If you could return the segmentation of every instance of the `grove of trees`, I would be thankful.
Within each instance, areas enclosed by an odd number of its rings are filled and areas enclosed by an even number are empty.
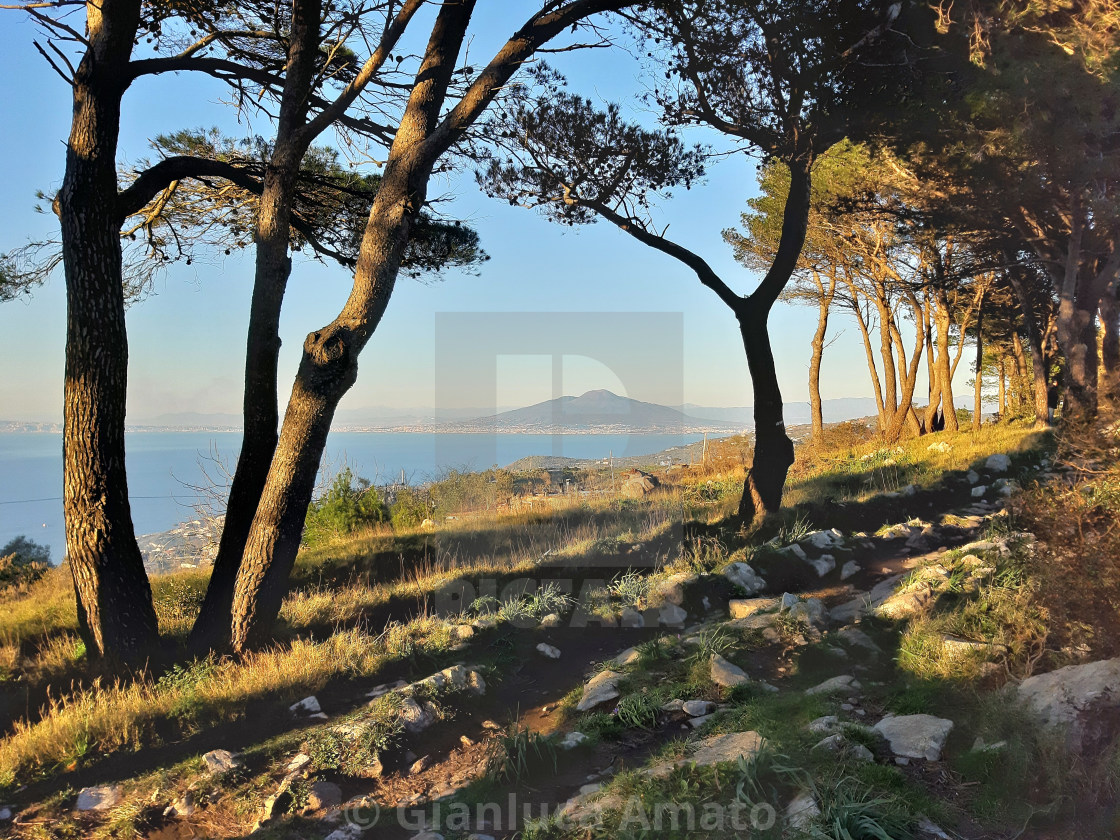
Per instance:
[[[823,428],[819,378],[831,324],[850,318],[859,330],[884,440],[960,427],[954,381],[963,362],[975,372],[974,423],[979,423],[984,379],[997,384],[1001,412],[1050,424],[1056,402],[1065,421],[1091,420],[1104,400],[1120,400],[1119,91],[1116,80],[1120,15],[1104,0],[1041,4],[1026,0],[934,5],[874,0],[537,0],[489,58],[467,62],[478,0],[290,0],[281,4],[50,0],[6,7],[32,17],[44,35],[39,52],[74,92],[62,187],[44,200],[59,219],[59,238],[14,250],[0,260],[0,301],[28,292],[60,264],[68,292],[63,450],[66,548],[88,652],[139,660],[159,641],[155,613],[132,522],[123,452],[128,353],[125,311],[161,269],[211,249],[252,248],[255,268],[244,364],[244,433],[210,585],[191,639],[196,648],[244,652],[268,642],[307,523],[347,530],[352,511],[381,522],[391,515],[377,496],[344,475],[321,501],[311,498],[335,409],[358,377],[358,359],[382,320],[399,276],[479,266],[487,259],[476,231],[435,211],[427,193],[436,171],[473,171],[484,192],[567,225],[603,220],[681,264],[729,308],[741,336],[754,397],[756,444],[738,512],[748,522],[779,509],[794,448],[786,432],[768,318],[779,301],[816,307],[809,382],[815,433]],[[268,127],[268,137],[183,129],[153,141],[154,160],[124,161],[119,148],[122,103],[135,80],[172,73],[198,73],[227,85],[230,107]],[[759,189],[737,227],[723,232],[745,276],[720,276],[703,255],[668,237],[656,221],[655,205],[701,183],[728,153],[757,158]],[[307,335],[286,410],[278,413],[280,317],[296,251],[306,250],[352,276],[349,296],[333,320]],[[541,60],[549,52],[581,53],[592,48],[624,48],[643,57],[645,120],[626,120],[623,105],[587,99]],[[356,172],[339,160],[340,145],[380,161],[377,171]],[[418,517],[424,502],[405,498],[401,519]],[[929,391],[917,394],[923,363]]]

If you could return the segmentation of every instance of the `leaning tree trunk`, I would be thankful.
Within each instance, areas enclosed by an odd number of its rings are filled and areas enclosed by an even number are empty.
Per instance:
[[[291,215],[299,169],[309,141],[296,133],[305,123],[318,50],[321,7],[319,0],[302,0],[293,5],[292,37],[274,148],[264,178],[255,231],[256,256],[254,284],[246,346],[242,443],[227,505],[223,529],[207,592],[192,632],[192,644],[197,650],[227,645],[230,637],[230,617],[238,572],[257,507],[263,494],[277,442],[278,412],[277,366],[280,347],[279,325],[284,293],[292,269],[289,253]]]
[[[953,375],[950,354],[950,333],[952,321],[946,296],[942,291],[939,296],[937,315],[937,338],[938,356],[936,361],[945,430],[951,432],[959,432],[959,423],[957,419],[952,384]]]
[[[79,622],[89,654],[137,659],[157,642],[157,621],[150,588],[132,524],[126,479],[124,425],[128,358],[117,196],[116,154],[125,74],[140,16],[140,3],[107,0],[99,6],[88,5],[88,49],[75,74],[73,124],[67,147],[65,177],[58,197],[67,297],[67,324],[63,440],[64,508],[67,556],[77,594]]]
[[[331,422],[339,402],[356,380],[358,356],[378,326],[393,291],[414,218],[424,205],[430,174],[438,157],[452,142],[441,137],[442,145],[430,142],[474,7],[473,0],[441,5],[404,114],[396,132],[379,188],[374,198],[358,256],[351,294],[335,321],[308,336],[269,472],[238,570],[232,609],[232,647],[240,654],[267,641],[279,611],[302,536],[304,522]],[[485,71],[495,78],[495,89],[505,82],[525,57],[514,54],[499,72]]]
[[[750,304],[749,299],[741,312],[737,313],[753,389],[755,432],[753,461],[748,473],[738,515],[745,521],[753,521],[756,517],[779,510],[788,469],[794,462],[794,446],[786,433],[783,410],[783,400],[778,381],[768,330],[769,309]]]

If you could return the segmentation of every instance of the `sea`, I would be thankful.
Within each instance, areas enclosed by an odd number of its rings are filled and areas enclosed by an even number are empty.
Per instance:
[[[328,474],[348,465],[356,474],[382,486],[403,480],[415,485],[437,478],[447,469],[482,470],[530,456],[560,456],[582,459],[599,459],[650,455],[703,439],[696,434],[598,434],[331,432],[323,459],[323,471]],[[232,475],[241,442],[241,432],[183,431],[138,431],[126,433],[126,458],[132,516],[137,535],[160,533],[197,517],[196,507],[207,496],[197,488],[223,486],[223,469]],[[0,433],[0,548],[20,534],[50,547],[52,560],[57,563],[65,553],[62,499],[62,435],[54,432]]]

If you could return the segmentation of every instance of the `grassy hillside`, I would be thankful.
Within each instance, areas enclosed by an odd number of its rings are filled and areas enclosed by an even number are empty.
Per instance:
[[[19,837],[246,837],[325,837],[346,822],[313,795],[316,783],[337,784],[347,802],[376,802],[383,810],[415,797],[418,807],[456,779],[449,802],[482,801],[514,791],[559,805],[595,775],[610,796],[664,796],[697,803],[771,797],[780,812],[796,793],[810,790],[821,814],[801,827],[815,836],[846,837],[838,827],[870,820],[856,837],[912,836],[924,817],[969,836],[1006,836],[1042,820],[1101,831],[1101,806],[1116,794],[1112,743],[1089,763],[1066,762],[1024,714],[1002,714],[1000,687],[1033,673],[1117,655],[1120,477],[1114,440],[1100,435],[1052,436],[1010,424],[911,440],[886,450],[860,424],[841,424],[798,450],[781,514],[750,531],[731,520],[742,484],[745,440],[714,443],[704,464],[662,473],[660,488],[638,499],[607,492],[551,498],[535,510],[471,510],[438,525],[394,530],[388,523],[301,551],[275,645],[244,659],[186,659],[182,646],[206,584],[206,570],[185,571],[152,580],[166,651],[140,672],[110,675],[84,657],[65,568],[8,594],[0,618],[0,801],[19,813],[6,830]],[[870,615],[858,624],[881,652],[868,662],[832,629],[783,611],[763,632],[727,621],[728,599],[743,594],[722,572],[732,562],[748,563],[767,583],[758,596],[794,592],[831,608],[899,573],[898,592],[930,591],[929,604],[897,621]],[[640,767],[687,756],[692,746],[664,705],[677,697],[720,704],[698,734],[759,732],[769,746],[757,763],[678,767],[650,784]],[[950,713],[956,724],[945,762],[897,765],[854,714]],[[471,664],[490,687],[483,698],[424,685],[414,697],[431,707],[434,722],[421,738],[401,729],[399,693],[369,701],[374,686],[423,678],[457,663]],[[875,755],[869,763],[822,759],[804,725],[828,713],[851,717],[845,736]],[[585,678],[633,645],[616,708],[576,712]],[[821,577],[786,548],[831,527],[846,535],[833,570]],[[804,694],[803,689],[858,662],[864,687],[858,699]],[[728,689],[713,682],[707,666],[714,654],[737,663],[758,679],[748,687]],[[120,785],[120,801],[103,811],[73,812],[77,792],[94,785]],[[959,543],[1004,539],[978,578]],[[655,626],[677,585],[685,586],[683,630]],[[237,754],[237,769],[208,775],[200,756],[217,748]],[[993,452],[1012,456],[1010,472],[989,483],[984,462]],[[313,694],[327,718],[297,717],[288,707]],[[548,821],[523,836],[585,836]],[[575,728],[588,739],[577,751],[558,750],[559,738]],[[974,739],[1005,743],[1004,753],[975,754]],[[915,537],[904,546],[891,528],[909,522]],[[535,650],[540,642],[563,651],[555,663]],[[288,762],[299,753],[309,764],[289,779]],[[635,613],[647,617],[644,628],[619,628]],[[851,559],[861,569],[842,581],[839,567]],[[948,636],[972,643],[959,650],[945,647]],[[780,813],[776,832],[797,828]],[[734,836],[715,831],[675,836]],[[271,795],[275,813],[261,822]],[[431,767],[411,768],[428,755]]]

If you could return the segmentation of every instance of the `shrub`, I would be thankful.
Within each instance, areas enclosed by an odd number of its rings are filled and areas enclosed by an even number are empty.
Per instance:
[[[406,529],[418,526],[428,517],[429,508],[427,499],[416,489],[405,487],[397,492],[396,498],[391,507],[391,524],[394,529]]]
[[[42,577],[50,566],[50,551],[48,546],[39,544],[21,535],[8,542],[0,551],[0,588],[16,587],[32,583]]]
[[[328,492],[309,506],[305,524],[303,539],[305,544],[312,545],[333,537],[348,534],[389,520],[389,514],[376,489],[364,478],[356,477],[348,467],[338,472]]]

